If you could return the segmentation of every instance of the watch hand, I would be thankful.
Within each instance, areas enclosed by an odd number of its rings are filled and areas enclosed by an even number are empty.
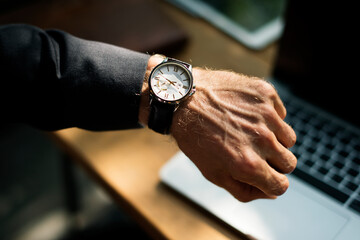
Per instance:
[[[162,77],[169,82],[171,82],[169,83],[175,86],[173,81],[169,80],[169,79],[162,75],[158,75]]]
[[[166,80],[178,90],[180,89],[175,85],[175,82],[174,84],[175,81],[172,81],[165,77],[166,76],[160,75],[158,75],[164,78]]]

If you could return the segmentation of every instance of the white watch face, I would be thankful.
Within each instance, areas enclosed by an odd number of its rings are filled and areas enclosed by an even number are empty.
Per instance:
[[[159,98],[166,101],[177,101],[187,96],[190,91],[192,87],[192,80],[191,73],[184,67],[178,64],[170,62],[171,63],[166,63],[161,65],[155,69],[151,76],[150,83],[153,94],[154,94]]]

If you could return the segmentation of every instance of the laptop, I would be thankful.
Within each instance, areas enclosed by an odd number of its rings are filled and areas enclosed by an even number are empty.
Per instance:
[[[357,86],[359,71],[356,65],[359,61],[348,55],[359,54],[357,50],[360,40],[353,35],[357,28],[355,8],[345,1],[318,6],[312,5],[311,1],[288,1],[285,27],[271,79],[283,100],[288,112],[285,120],[293,127],[297,134],[297,143],[291,149],[298,158],[297,169],[289,176],[290,186],[287,192],[275,200],[257,200],[247,203],[241,203],[224,190],[207,181],[189,159],[181,152],[177,153],[161,170],[160,174],[162,182],[174,189],[224,222],[252,239],[317,239],[360,239],[360,132],[359,105],[360,101]],[[344,17],[339,13],[346,13]]]

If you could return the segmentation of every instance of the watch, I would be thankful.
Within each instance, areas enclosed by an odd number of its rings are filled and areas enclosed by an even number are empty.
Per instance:
[[[150,110],[148,124],[149,128],[161,134],[169,134],[174,112],[176,111],[182,101],[186,99],[190,96],[195,93],[195,87],[192,72],[192,65],[172,58],[165,57],[163,61],[153,69],[149,77],[150,103]]]

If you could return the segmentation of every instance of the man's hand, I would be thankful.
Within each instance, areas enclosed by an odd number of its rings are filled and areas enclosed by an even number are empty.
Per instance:
[[[283,174],[292,172],[295,168],[297,161],[296,157],[287,149],[296,142],[296,136],[292,128],[283,121],[286,114],[286,109],[272,85],[263,80],[249,77],[226,71],[214,71],[195,68],[193,72],[196,85],[197,92],[179,107],[174,116],[171,132],[181,150],[193,161],[207,179],[217,185],[226,189],[239,200],[245,202],[260,198],[275,198],[287,190],[289,183],[287,177]]]
[[[182,103],[174,115],[171,132],[181,150],[193,161],[207,179],[217,185],[226,189],[239,200],[245,202],[260,198],[275,198],[287,190],[289,183],[287,178],[284,174],[292,172],[295,168],[298,159],[287,149],[295,144],[296,136],[292,128],[283,121],[286,114],[286,110],[275,89],[267,82],[257,78],[249,77],[226,71],[214,71],[195,68],[193,74],[197,90],[195,94]],[[144,124],[148,122],[149,104],[149,91],[147,83],[147,79],[153,67],[160,63],[164,59],[157,54],[149,58],[146,80],[143,85],[139,116],[139,120]]]

